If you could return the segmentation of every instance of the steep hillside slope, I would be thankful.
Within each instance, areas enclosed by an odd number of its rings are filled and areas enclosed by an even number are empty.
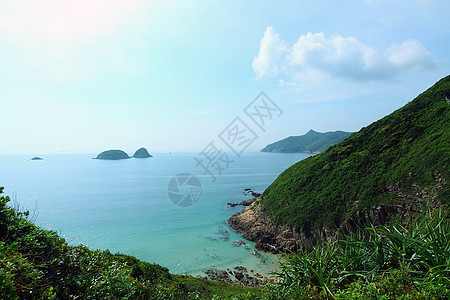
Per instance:
[[[313,153],[323,152],[331,146],[338,143],[351,135],[353,133],[341,131],[327,132],[323,133],[317,132],[312,129],[304,135],[298,136],[292,136],[268,145],[260,151],[263,152],[269,152],[292,153],[300,152]]]
[[[261,200],[262,210],[277,224],[287,225],[297,229],[338,228],[355,212],[382,204],[396,205],[409,210],[419,210],[423,205],[436,206],[450,203],[449,175],[450,165],[450,105],[445,99],[450,93],[450,76],[447,76],[405,106],[389,115],[354,134],[340,143],[331,147],[325,152],[295,164],[282,173],[264,193]]]

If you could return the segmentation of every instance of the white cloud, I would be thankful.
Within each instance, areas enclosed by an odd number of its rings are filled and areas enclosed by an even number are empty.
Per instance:
[[[435,61],[431,54],[417,41],[412,40],[391,46],[382,54],[376,49],[363,43],[354,37],[344,37],[340,35],[333,35],[328,37],[323,33],[309,33],[300,36],[296,42],[291,46],[281,39],[279,35],[272,27],[268,27],[262,39],[259,54],[253,59],[253,68],[258,78],[266,77],[287,76],[294,80],[309,79],[315,81],[330,77],[357,80],[381,79],[394,77],[402,72],[426,70],[434,67]]]
[[[262,40],[260,44],[260,50],[258,56],[254,58],[252,66],[256,73],[259,78],[266,76],[275,76],[279,74],[282,70],[283,66],[283,60],[287,53],[288,49],[284,41],[281,40],[279,35],[270,25],[266,31]]]
[[[400,44],[396,44],[392,46],[388,49],[388,59],[393,65],[404,69],[411,70],[415,70],[428,69],[434,67],[434,62],[429,52],[424,48],[422,44],[416,41],[412,40],[411,41],[407,41]]]

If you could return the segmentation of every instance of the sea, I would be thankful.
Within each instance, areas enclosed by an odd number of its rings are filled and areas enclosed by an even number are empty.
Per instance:
[[[32,156],[14,155],[0,156],[0,186],[5,187],[4,194],[12,199],[10,205],[30,212],[29,219],[44,228],[55,231],[71,245],[83,244],[95,249],[107,249],[111,252],[129,254],[147,262],[159,264],[169,269],[171,273],[205,276],[203,270],[215,268],[225,270],[239,265],[268,276],[275,270],[280,260],[277,256],[258,251],[261,257],[255,255],[253,242],[246,240],[227,226],[227,219],[241,210],[243,206],[229,207],[227,203],[234,203],[251,198],[245,189],[262,192],[289,166],[312,155],[301,153],[276,153],[248,152],[232,159],[225,168],[209,173],[195,162],[196,153],[155,153],[153,157],[144,159],[106,160],[92,159],[96,154],[58,154],[41,156],[44,160],[31,160]],[[173,195],[186,196],[183,201]],[[245,246],[235,244],[243,239]]]

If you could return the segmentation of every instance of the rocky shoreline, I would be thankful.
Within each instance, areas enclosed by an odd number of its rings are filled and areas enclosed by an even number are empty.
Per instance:
[[[285,253],[291,251],[297,252],[300,248],[311,249],[320,242],[333,241],[337,236],[338,232],[346,233],[353,232],[358,225],[370,222],[373,224],[381,224],[386,222],[390,216],[395,214],[405,215],[409,212],[411,208],[400,205],[379,205],[371,209],[365,209],[355,212],[348,221],[338,229],[323,229],[307,230],[303,229],[297,230],[287,226],[281,226],[273,223],[268,215],[262,211],[260,201],[262,197],[258,196],[238,203],[227,203],[228,207],[234,207],[240,205],[244,206],[242,210],[229,218],[227,222],[230,227],[248,240],[255,242],[255,248],[260,251],[275,254]],[[265,285],[268,282],[274,282],[273,278],[269,278],[258,273],[253,270],[247,271],[247,268],[238,265],[234,270],[229,270],[209,269],[204,271],[210,279],[244,286],[257,287]],[[256,251],[249,248],[244,241],[235,241],[233,245],[248,248],[257,258],[262,256]]]
[[[330,242],[337,238],[338,232],[346,233],[353,232],[356,228],[362,224],[383,224],[393,215],[405,216],[410,212],[411,207],[400,205],[389,205],[381,204],[371,209],[364,209],[354,212],[349,219],[337,229],[317,229],[311,230],[301,229],[295,229],[288,226],[282,226],[273,223],[268,215],[262,211],[260,201],[262,197],[258,196],[238,203],[226,203],[230,207],[234,207],[240,205],[244,206],[242,210],[229,218],[227,222],[230,227],[248,240],[255,242],[255,248],[260,251],[275,254],[285,253],[291,251],[295,252],[302,248],[307,249],[311,249],[320,242]],[[245,267],[235,267],[235,270],[226,269],[228,270],[211,269],[204,271],[210,279],[220,281],[247,286],[253,286],[258,287],[274,280],[254,272],[253,270],[249,273]],[[248,248],[244,241],[235,241],[233,245]],[[253,255],[257,257],[262,257],[257,251],[249,248]]]
[[[358,227],[369,224],[376,225],[382,225],[389,221],[392,216],[396,215],[402,219],[406,219],[411,212],[420,210],[420,203],[425,201],[429,202],[431,200],[419,193],[414,200],[409,198],[404,200],[405,204],[379,204],[372,208],[365,208],[358,210],[353,213],[336,229],[327,228],[313,229],[314,230],[303,228],[295,229],[291,227],[274,224],[268,215],[262,211],[260,201],[262,197],[257,197],[237,203],[236,205],[244,205],[243,209],[228,219],[227,224],[234,230],[239,233],[246,239],[255,242],[255,248],[261,251],[272,253],[272,254],[283,253],[290,251],[297,251],[301,248],[306,249],[311,249],[320,242],[330,242],[336,239],[339,233],[348,234],[356,231]],[[348,208],[350,209],[357,204],[355,203]]]
[[[231,202],[227,203],[228,208],[229,207],[233,207],[241,205],[244,206],[248,206],[252,204],[255,200],[257,198],[253,198],[251,199],[245,200],[238,203],[229,203]]]
[[[230,227],[239,233],[245,238],[256,243],[255,248],[262,251],[272,253],[274,254],[290,250],[294,251],[299,249],[299,242],[301,237],[297,232],[286,226],[277,226],[273,224],[268,216],[261,210],[260,201],[260,197],[256,197],[248,200],[243,201],[245,206],[241,211],[233,215],[227,222]]]
[[[251,287],[260,287],[270,282],[274,282],[274,280],[255,272],[252,268],[249,272],[246,267],[242,266],[236,266],[233,270],[229,269],[225,270],[215,269],[208,269],[203,272],[208,275],[209,279],[239,285]]]

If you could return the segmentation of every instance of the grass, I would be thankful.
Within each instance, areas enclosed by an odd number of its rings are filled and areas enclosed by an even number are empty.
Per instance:
[[[450,299],[450,228],[448,212],[450,201],[449,173],[450,167],[450,106],[444,99],[444,95],[450,95],[450,76],[447,76],[399,110],[354,134],[349,138],[320,154],[297,163],[281,174],[264,193],[261,202],[263,208],[276,222],[309,232],[313,229],[322,227],[337,228],[345,222],[352,212],[381,203],[395,203],[420,209],[424,207],[442,207],[438,210],[432,210],[405,226],[399,222],[391,226],[371,226],[329,244],[316,246],[312,251],[301,250],[297,253],[290,253],[285,261],[280,264],[279,283],[266,286],[262,289],[252,289],[185,276],[173,275],[165,267],[140,261],[131,256],[90,249],[84,245],[72,246],[54,232],[45,230],[31,223],[27,212],[21,212],[8,206],[9,197],[0,196],[0,299],[249,299]]]
[[[302,251],[298,253],[290,253],[285,262],[281,263],[281,269],[276,275],[281,281],[271,289],[274,297],[282,299],[313,298],[362,299],[395,299],[399,298],[410,299],[425,299],[429,298],[444,299],[450,297],[450,225],[448,213],[442,209],[434,212],[430,211],[425,215],[407,226],[396,224],[392,226],[370,227],[362,229],[357,233],[344,239],[318,247],[311,251]]]
[[[296,163],[285,171],[264,191],[261,203],[263,210],[271,216],[274,221],[283,225],[287,225],[306,231],[324,227],[333,229],[338,228],[347,221],[352,212],[365,208],[369,208],[380,203],[391,204],[414,205],[420,208],[429,205],[446,205],[450,204],[450,127],[450,106],[444,99],[445,94],[450,94],[450,76],[447,76],[402,108],[355,133],[340,143],[333,146],[324,152]],[[400,192],[410,198],[398,196]],[[392,192],[392,188],[399,191]]]

